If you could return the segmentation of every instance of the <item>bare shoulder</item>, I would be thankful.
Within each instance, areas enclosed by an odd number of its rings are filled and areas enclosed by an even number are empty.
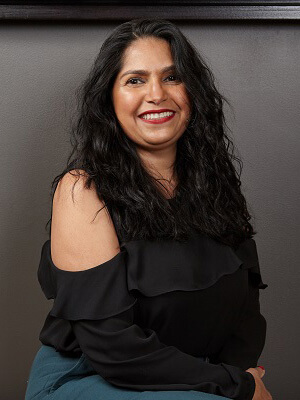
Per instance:
[[[79,169],[80,175],[73,170],[64,175],[58,184],[53,199],[51,230],[51,255],[53,263],[59,268],[72,271],[88,269],[103,263],[114,257],[120,250],[118,238],[111,218],[103,202],[99,199],[94,183],[89,189],[85,187],[87,177],[83,171]]]
[[[62,177],[59,182],[56,189],[53,200],[55,204],[63,202],[66,203],[72,199],[75,207],[75,203],[80,207],[82,201],[91,201],[93,197],[95,201],[98,197],[96,191],[93,184],[90,190],[85,189],[85,185],[87,178],[86,172],[82,170],[74,171],[76,170],[71,170]],[[79,171],[80,175],[77,173]],[[72,195],[73,195],[74,193],[74,199]]]

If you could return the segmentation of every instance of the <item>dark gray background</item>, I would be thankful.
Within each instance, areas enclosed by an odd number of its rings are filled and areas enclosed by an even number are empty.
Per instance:
[[[12,24],[0,26],[0,71],[1,105],[0,109],[1,195],[0,200],[1,248],[0,288],[1,320],[0,338],[2,361],[0,400],[23,399],[30,366],[39,347],[38,335],[51,304],[43,296],[36,277],[41,248],[47,237],[44,227],[50,216],[50,182],[65,166],[69,145],[69,122],[74,109],[74,91],[89,71],[103,40],[118,23],[72,24],[38,24],[26,25]],[[300,169],[299,154],[300,146],[299,123],[299,66],[300,62],[299,29],[295,24],[274,22],[220,23],[176,23],[202,53],[215,74],[218,88],[231,102],[233,110],[226,108],[227,118],[237,150],[244,163],[242,177],[243,189],[255,217],[254,225],[258,232],[256,239],[263,279],[270,286],[261,292],[261,309],[268,322],[267,341],[259,364],[265,366],[266,374],[263,380],[275,400],[297,400],[299,373],[299,275],[300,237],[299,202],[300,195],[299,174]]]

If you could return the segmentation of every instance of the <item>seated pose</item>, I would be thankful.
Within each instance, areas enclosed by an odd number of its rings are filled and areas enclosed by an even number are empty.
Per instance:
[[[268,400],[272,398],[262,381],[264,369],[256,365],[265,344],[266,321],[260,312],[259,290],[268,287],[262,281],[251,219],[233,160],[241,161],[233,155],[233,143],[226,134],[223,110],[224,99],[215,87],[213,75],[195,48],[174,24],[166,20],[140,19],[120,24],[104,42],[89,75],[81,87],[78,118],[72,131],[72,149],[65,170],[52,181],[52,211],[49,238],[42,246],[38,278],[46,298],[55,300],[38,337],[42,343],[31,366],[25,400],[120,400],[191,400],[235,399],[240,400]]]

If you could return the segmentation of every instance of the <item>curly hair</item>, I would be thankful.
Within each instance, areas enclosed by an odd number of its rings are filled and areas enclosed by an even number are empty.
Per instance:
[[[52,199],[59,180],[68,172],[80,177],[83,169],[86,178],[85,187],[89,189],[93,181],[99,198],[109,210],[118,236],[122,243],[135,239],[157,240],[161,239],[186,240],[191,230],[195,230],[229,246],[236,247],[244,240],[256,234],[250,222],[251,217],[247,208],[246,200],[241,191],[241,180],[242,162],[234,153],[234,144],[225,131],[229,130],[226,124],[223,111],[224,101],[229,104],[216,88],[213,74],[195,48],[177,27],[169,21],[160,19],[136,19],[124,23],[115,28],[104,42],[89,74],[77,90],[77,118],[71,129],[71,139],[72,151],[68,158],[66,169],[53,180],[51,191]],[[135,41],[147,37],[161,38],[169,44],[177,75],[185,86],[188,96],[192,99],[191,118],[185,131],[177,142],[177,152],[174,166],[178,179],[174,198],[169,202],[157,189],[158,180],[143,166],[135,145],[123,131],[115,114],[112,98],[112,88],[116,77],[121,69],[125,50]],[[239,173],[233,164],[234,160],[239,165]]]

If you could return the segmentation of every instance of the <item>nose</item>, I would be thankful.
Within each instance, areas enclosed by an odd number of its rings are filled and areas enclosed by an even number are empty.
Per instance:
[[[154,103],[157,105],[161,103],[167,99],[167,93],[162,83],[158,80],[154,79],[151,83],[150,81],[147,88],[147,93],[145,97],[145,100],[149,103]]]

